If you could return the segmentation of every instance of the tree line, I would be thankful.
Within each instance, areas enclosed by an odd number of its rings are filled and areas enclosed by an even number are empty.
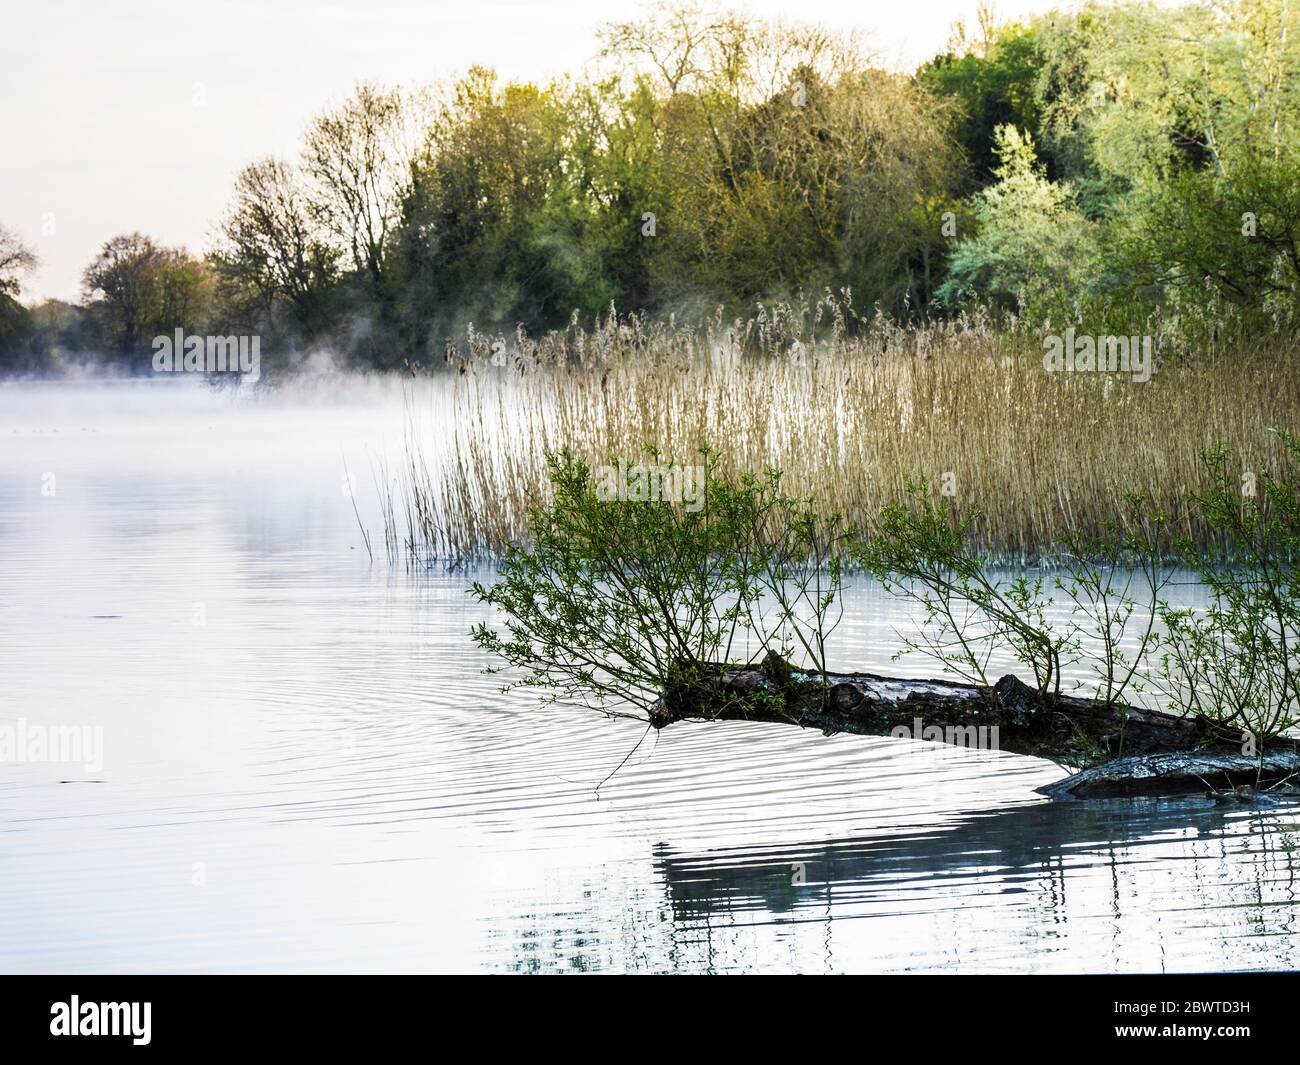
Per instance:
[[[675,6],[600,29],[598,58],[589,72],[540,85],[505,80],[478,66],[451,84],[415,91],[365,84],[309,122],[297,157],[257,159],[240,172],[210,246],[199,253],[163,246],[140,232],[113,237],[84,269],[82,301],[24,306],[17,297],[35,256],[12,229],[0,227],[0,370],[42,370],[82,357],[139,365],[152,336],[182,328],[190,332],[261,335],[268,365],[327,348],[342,364],[390,369],[433,364],[468,329],[547,331],[619,310],[686,319],[708,312],[744,313],[758,302],[835,292],[865,317],[881,313],[904,323],[985,308],[1023,320],[1095,324],[1101,333],[1143,333],[1153,318],[1179,321],[1189,344],[1211,332],[1290,329],[1300,301],[1300,187],[1296,130],[1300,109],[1300,6],[1285,0],[1215,0],[1168,8],[1130,1],[1000,23],[984,8],[975,27],[956,26],[949,46],[910,75],[884,71],[852,36]]]

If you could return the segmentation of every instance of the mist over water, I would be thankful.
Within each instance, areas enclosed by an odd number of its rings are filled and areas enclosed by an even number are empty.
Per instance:
[[[439,383],[327,376],[259,392],[215,391],[194,380],[17,384],[0,387],[0,727],[102,729],[102,765],[28,760],[0,765],[0,966],[9,971],[993,971],[1166,971],[1295,968],[1300,941],[1300,889],[1294,871],[1298,807],[1217,807],[1202,799],[1050,804],[1032,789],[1063,775],[1054,765],[1021,756],[739,723],[675,725],[652,737],[597,791],[645,729],[500,689],[466,631],[486,614],[464,591],[487,567],[411,571],[384,561],[372,464],[402,456],[403,411],[412,403],[431,434],[447,426]],[[871,582],[854,580],[831,652],[834,664],[903,673],[932,672],[924,662],[891,662],[896,630],[911,620]],[[344,484],[345,462],[378,553],[369,559]]]

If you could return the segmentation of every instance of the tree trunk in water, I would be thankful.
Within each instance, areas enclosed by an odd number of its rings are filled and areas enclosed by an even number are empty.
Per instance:
[[[761,666],[739,669],[720,667],[688,690],[666,691],[649,714],[649,723],[658,730],[680,720],[741,720],[791,724],[836,733],[925,739],[1041,757],[1072,768],[1090,767],[1039,791],[1059,799],[1215,790],[1226,791],[1241,785],[1280,782],[1300,771],[1300,750],[1295,741],[1274,741],[1262,757],[1242,753],[1242,735],[1202,717],[1187,717],[1069,696],[1044,697],[1011,674],[989,687],[935,680],[900,679],[865,673],[804,674],[770,653]]]

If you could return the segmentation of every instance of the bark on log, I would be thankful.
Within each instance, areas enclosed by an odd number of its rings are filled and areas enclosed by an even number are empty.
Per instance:
[[[1196,751],[1180,753],[1152,754],[1114,759],[1037,789],[1041,793],[1058,800],[1141,795],[1163,795],[1210,791],[1217,798],[1229,798],[1236,788],[1258,784],[1262,789],[1283,783],[1300,773],[1300,755],[1292,746],[1264,752],[1262,757],[1252,757],[1236,752]],[[1241,801],[1248,801],[1255,796],[1240,796]]]
[[[1045,698],[1011,674],[989,687],[938,680],[902,679],[867,673],[813,675],[797,672],[773,653],[760,666],[742,669],[719,667],[702,683],[680,691],[666,691],[650,712],[649,723],[658,730],[678,720],[743,720],[793,724],[823,731],[885,737],[902,734],[970,746],[985,745],[1013,753],[1042,757],[1071,768],[1088,768],[1040,790],[1056,799],[1139,794],[1169,794],[1283,780],[1300,772],[1300,749],[1295,741],[1275,741],[1263,759],[1241,754],[1241,734],[1203,717],[1188,717],[1131,707],[1107,707],[1104,702],[1068,696]]]

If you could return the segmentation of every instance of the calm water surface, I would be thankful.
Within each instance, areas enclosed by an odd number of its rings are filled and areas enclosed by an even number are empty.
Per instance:
[[[465,631],[484,616],[463,589],[486,570],[410,574],[367,557],[344,485],[344,462],[356,482],[363,522],[379,534],[369,487],[374,463],[401,455],[399,387],[359,379],[244,399],[175,383],[16,385],[0,388],[0,727],[74,726],[102,730],[102,764],[18,761],[0,765],[0,971],[649,971],[653,972],[1148,971],[1295,968],[1300,962],[1299,807],[1221,808],[1200,799],[1050,805],[1032,790],[1062,774],[1052,765],[1024,757],[742,724],[676,725],[649,741],[597,792],[645,730],[500,690]],[[889,671],[892,631],[909,620],[866,582],[853,585],[834,660]]]

